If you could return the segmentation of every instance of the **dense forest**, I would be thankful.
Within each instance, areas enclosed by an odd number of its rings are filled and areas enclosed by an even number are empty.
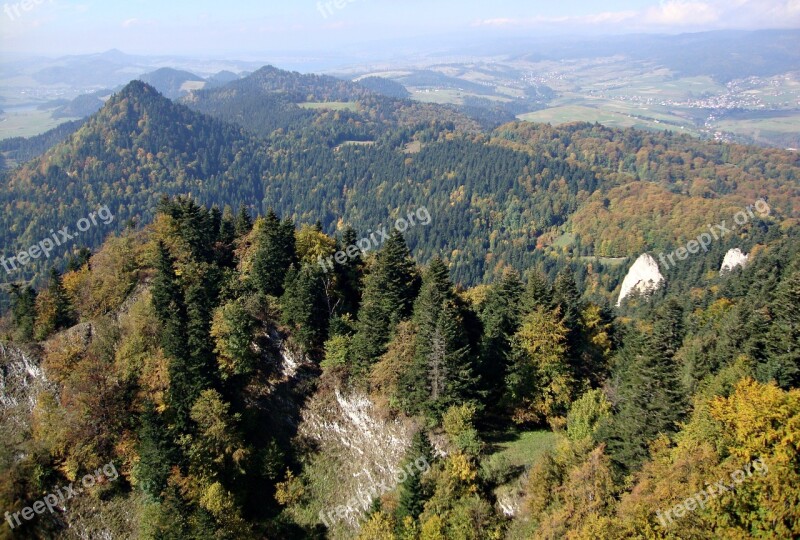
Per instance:
[[[63,128],[66,139],[8,143],[20,152],[49,147],[41,156],[4,174],[0,194],[0,244],[6,259],[97,213],[101,217],[78,237],[6,274],[0,333],[0,505],[5,513],[0,538],[283,539],[443,540],[456,539],[790,538],[800,536],[800,160],[796,153],[703,142],[681,135],[612,129],[584,123],[556,127],[469,117],[468,110],[414,103],[379,81],[356,83],[265,68],[243,79],[172,102],[141,81],[131,82],[82,125]],[[769,206],[696,255],[663,270],[665,286],[612,307],[634,256],[677,250],[714,225],[729,222],[757,201]],[[727,273],[719,268],[732,247],[748,253],[747,262]]]
[[[39,158],[11,172],[0,190],[0,243],[6,258],[86,215],[85,207],[107,205],[116,218],[112,226],[89,229],[81,241],[90,248],[98,246],[104,237],[133,223],[149,223],[160,196],[192,195],[200,204],[249,208],[252,213],[265,214],[270,208],[301,222],[321,222],[324,231],[332,235],[346,222],[371,230],[416,207],[426,206],[435,218],[430,227],[409,229],[406,239],[424,263],[439,255],[452,269],[454,282],[469,286],[501,276],[507,266],[519,271],[536,264],[549,265],[552,257],[634,257],[647,250],[671,250],[694,237],[710,223],[720,223],[760,197],[769,201],[774,222],[789,224],[797,215],[797,153],[696,141],[687,136],[614,130],[584,123],[559,128],[514,122],[486,132],[477,122],[451,109],[375,95],[354,83],[265,68],[231,85],[194,94],[188,101],[196,111],[171,102],[142,82],[132,82],[73,134]],[[52,261],[63,268],[73,246],[66,246],[49,260],[37,259],[6,281],[36,278],[40,285]],[[300,99],[324,104],[326,99],[356,99],[354,110],[310,110],[297,106]],[[603,284],[608,291],[614,290],[620,275]]]
[[[115,536],[145,538],[475,538],[788,537],[799,534],[800,307],[800,242],[795,234],[776,234],[746,269],[721,277],[709,288],[634,301],[637,315],[622,317],[585,297],[568,265],[552,281],[534,269],[522,275],[510,269],[488,284],[468,289],[455,287],[447,265],[439,257],[420,267],[402,235],[394,231],[378,251],[354,256],[325,271],[317,261],[358,242],[359,232],[350,228],[331,238],[316,224],[298,224],[271,211],[255,220],[246,210],[205,208],[186,198],[164,199],[152,225],[112,236],[95,254],[73,262],[68,272],[51,271],[44,289],[15,287],[4,338],[41,356],[47,379],[31,412],[24,403],[4,409],[3,436],[0,496],[4,508],[18,508],[106,463],[115,463],[121,478],[96,487],[65,511],[1,529],[8,538],[71,537],[64,524],[80,531],[99,527]],[[297,406],[334,392],[365,392],[388,417],[417,419],[402,464],[426,463],[370,502],[354,527],[348,524],[342,500],[333,508],[323,507],[327,488],[314,473],[320,453],[297,433]],[[500,440],[530,430],[552,435],[549,448],[523,467],[496,458]],[[732,484],[682,519],[662,524],[657,516],[721,478]],[[517,505],[513,518],[498,510],[498,490],[512,486]],[[303,358],[294,374],[286,373],[286,357]],[[747,465],[746,481],[726,479]],[[748,465],[758,459],[758,474]]]

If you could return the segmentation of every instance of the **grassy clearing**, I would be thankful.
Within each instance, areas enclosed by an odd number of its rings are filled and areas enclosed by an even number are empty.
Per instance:
[[[491,459],[500,459],[514,467],[524,467],[529,466],[536,462],[544,453],[554,448],[557,440],[558,436],[552,432],[547,430],[521,432],[515,440],[503,442],[497,444],[498,451],[491,456]]]
[[[558,248],[568,247],[574,244],[575,240],[575,235],[570,233],[564,233],[553,241],[552,246]]]
[[[581,260],[590,263],[594,262],[598,262],[606,266],[616,267],[621,265],[625,263],[628,259],[625,257],[596,257],[588,256],[586,257],[581,257]]]
[[[349,110],[354,112],[358,110],[358,104],[355,102],[304,102],[297,105],[302,108],[314,110]]]

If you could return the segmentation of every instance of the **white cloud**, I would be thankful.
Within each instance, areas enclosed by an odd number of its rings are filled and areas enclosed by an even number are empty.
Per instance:
[[[722,14],[720,10],[715,6],[706,2],[696,2],[671,1],[662,3],[660,6],[648,9],[644,15],[643,20],[645,24],[650,25],[681,26],[692,26],[713,24],[719,21]]]
[[[495,27],[557,25],[572,26],[612,26],[639,30],[650,29],[662,30],[666,28],[695,30],[699,28],[708,29],[717,29],[740,28],[746,29],[765,28],[800,28],[800,0],[662,0],[660,4],[641,11],[602,12],[585,16],[508,18],[494,18],[477,21],[473,26],[491,26]]]

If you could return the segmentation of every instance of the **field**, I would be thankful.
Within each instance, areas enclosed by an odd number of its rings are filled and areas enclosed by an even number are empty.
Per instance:
[[[748,137],[759,142],[765,143],[775,140],[782,140],[785,147],[800,148],[800,111],[791,113],[779,114],[754,114],[750,117],[723,120],[719,124],[720,129]]]
[[[618,111],[613,107],[602,108],[583,105],[569,105],[551,108],[518,116],[521,120],[558,125],[574,121],[596,122],[610,127],[667,130],[685,130],[687,126],[678,126],[664,123],[660,120],[653,118],[649,119]],[[646,109],[641,111],[646,114]]]
[[[450,78],[446,84],[421,87],[406,85],[415,100],[432,103],[463,105],[466,97],[477,96],[495,101],[498,105],[523,98],[531,87],[546,87],[555,93],[545,98],[545,109],[535,102],[528,112],[512,111],[523,121],[542,122],[557,125],[577,121],[597,122],[612,127],[678,132],[715,140],[749,143],[796,149],[800,144],[800,83],[797,72],[769,77],[755,77],[723,83],[709,76],[680,76],[666,68],[652,63],[632,61],[622,57],[603,58],[529,61],[523,58],[501,60],[488,64],[479,60],[462,63],[430,64],[417,66],[426,73],[433,71]],[[488,84],[486,92],[471,88],[464,90],[452,85],[455,78],[470,84]],[[383,72],[379,75],[402,82],[412,71]]]
[[[0,117],[0,139],[5,139],[15,137],[29,137],[37,135],[54,128],[63,123],[74,119],[68,118],[52,119],[51,111],[29,110],[17,112],[9,112]]]

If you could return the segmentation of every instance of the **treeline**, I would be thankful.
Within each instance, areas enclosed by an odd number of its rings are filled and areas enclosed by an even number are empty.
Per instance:
[[[792,236],[775,237],[744,271],[738,270],[718,287],[640,304],[635,318],[618,319],[604,306],[586,300],[570,268],[563,268],[552,282],[535,270],[524,277],[509,269],[493,283],[466,290],[453,285],[448,267],[440,258],[418,267],[402,235],[395,231],[377,252],[325,266],[318,262],[357,242],[359,233],[348,227],[338,238],[325,235],[318,224],[301,226],[272,212],[253,221],[246,208],[205,209],[189,199],[162,199],[153,226],[110,239],[94,256],[75,259],[64,277],[55,272],[41,292],[15,287],[11,315],[14,341],[42,341],[45,373],[60,388],[53,400],[41,399],[30,432],[3,445],[4,462],[21,455],[4,474],[0,499],[11,508],[61,480],[114,460],[126,479],[103,489],[105,500],[124,500],[142,516],[135,535],[145,538],[325,537],[322,523],[293,523],[293,508],[304,505],[303,454],[313,450],[291,444],[295,429],[285,416],[286,399],[301,403],[314,384],[283,392],[282,348],[299,351],[318,367],[304,376],[345,387],[363,389],[391,413],[420,417],[423,427],[409,451],[409,460],[427,457],[432,471],[405,479],[386,507],[377,502],[362,526],[361,538],[484,538],[496,535],[624,538],[639,534],[667,535],[653,513],[676,502],[675,496],[759,456],[772,471],[744,494],[729,495],[698,513],[689,525],[700,534],[797,533],[797,453],[783,445],[800,413],[800,271],[800,243]],[[499,431],[550,427],[559,435],[559,449],[534,463],[520,480],[518,470],[490,465],[491,439]],[[518,481],[523,506],[513,522],[495,511],[495,488]],[[43,515],[22,532],[58,531],[58,523]],[[90,324],[92,338],[86,341],[70,327],[79,321]],[[674,461],[688,460],[693,468],[668,473]],[[680,490],[666,483],[689,474]],[[434,457],[433,439],[447,457]],[[753,414],[769,416],[767,426]]]
[[[199,99],[192,105],[229,122],[266,126],[263,138],[170,102],[141,82],[131,83],[63,144],[9,175],[8,183],[0,192],[0,241],[8,257],[83,216],[85,206],[107,204],[116,217],[113,229],[152,221],[160,195],[192,195],[200,204],[237,207],[246,203],[254,213],[264,214],[270,207],[301,222],[320,222],[325,233],[337,231],[340,219],[370,230],[411,206],[426,205],[434,216],[433,225],[408,232],[407,242],[425,262],[439,255],[451,268],[455,283],[469,285],[500,277],[507,266],[520,269],[553,265],[552,257],[637,256],[645,250],[671,250],[707,227],[730,217],[760,197],[765,197],[773,211],[768,221],[783,223],[795,216],[798,157],[787,152],[703,143],[684,136],[615,130],[584,124],[561,127],[508,124],[490,135],[480,135],[477,125],[451,110],[373,95],[361,88],[358,109],[312,113],[284,100],[288,94],[263,90],[280,87],[283,75],[267,72],[263,87],[247,79],[241,92]],[[51,261],[34,261],[12,280],[43,279]],[[313,88],[326,98],[351,87],[341,80],[327,90],[328,79],[314,79]],[[97,247],[111,230],[92,228],[81,240],[81,245]],[[607,295],[616,286],[616,278],[601,277]],[[289,87],[299,92],[303,78],[296,75]],[[54,259],[62,267],[70,253],[65,250]],[[258,109],[268,110],[271,119],[259,117]]]

